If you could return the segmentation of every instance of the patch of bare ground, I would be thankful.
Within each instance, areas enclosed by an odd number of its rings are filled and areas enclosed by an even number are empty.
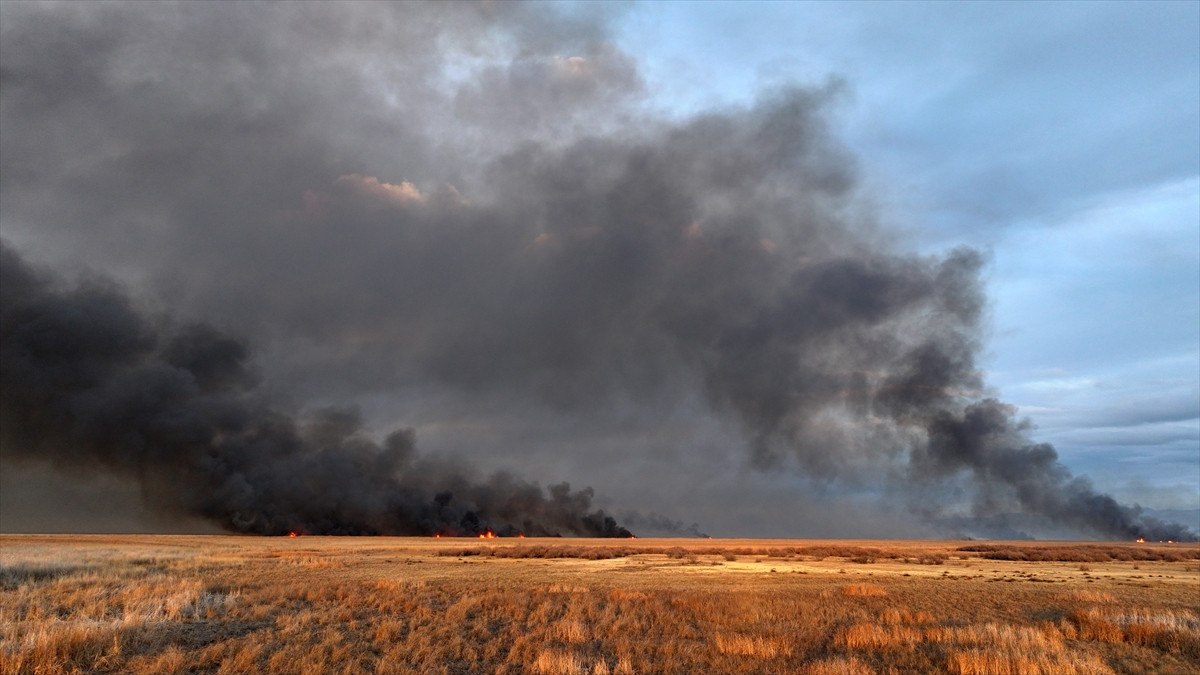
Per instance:
[[[93,673],[570,673],[607,675],[641,673],[803,673],[845,675],[900,672],[945,673],[1200,673],[1200,548],[1180,545],[917,542],[852,542],[624,540],[513,540],[500,543],[393,538],[91,537],[0,535],[0,672],[16,674]]]

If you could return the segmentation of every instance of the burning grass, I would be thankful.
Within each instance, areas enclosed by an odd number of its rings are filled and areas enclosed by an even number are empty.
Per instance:
[[[1069,562],[993,559],[943,543],[867,545],[653,541],[626,543],[524,541],[512,545],[399,539],[253,538],[60,538],[3,536],[0,544],[0,673],[467,673],[806,673],[846,675],[893,672],[1037,673],[1200,672],[1200,578],[1187,556],[1145,558],[1137,571],[1122,559],[1090,562],[1088,573]],[[864,554],[877,560],[873,565],[857,566],[850,561]],[[921,557],[942,561],[932,569]]]

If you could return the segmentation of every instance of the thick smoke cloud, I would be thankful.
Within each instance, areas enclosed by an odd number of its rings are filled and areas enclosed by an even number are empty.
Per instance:
[[[637,63],[606,40],[606,17],[525,4],[192,5],[4,5],[0,102],[4,228],[16,248],[64,267],[97,266],[139,290],[138,304],[96,284],[52,291],[8,252],[14,291],[5,301],[5,457],[43,457],[64,465],[95,463],[133,475],[148,468],[155,500],[247,531],[420,531],[481,525],[573,533],[620,532],[590,507],[590,493],[553,488],[549,497],[516,478],[473,484],[435,458],[419,458],[403,432],[377,442],[353,416],[332,411],[299,421],[278,411],[362,399],[436,398],[464,419],[493,408],[528,425],[512,433],[484,431],[491,451],[515,458],[546,415],[578,420],[580,430],[653,426],[656,417],[704,402],[697,415],[735,424],[748,460],[764,471],[797,472],[849,488],[876,484],[934,522],[957,504],[916,500],[950,484],[964,492],[977,515],[1028,511],[1090,536],[1182,538],[1190,534],[1150,521],[1076,479],[1005,405],[990,399],[976,363],[985,308],[979,253],[961,248],[935,257],[911,254],[874,220],[850,158],[831,136],[826,116],[842,84],[766,92],[756,105],[668,121],[643,106]],[[223,328],[144,319],[143,303]],[[40,333],[16,308],[39,305],[53,330]],[[262,356],[260,373],[248,372],[249,347],[224,335],[243,334]],[[648,488],[673,476],[640,476]]]
[[[631,511],[621,514],[620,521],[629,527],[641,532],[664,536],[703,538],[711,538],[708,534],[701,531],[697,523],[686,524],[681,521],[671,519],[656,513],[644,513]]]
[[[240,343],[204,325],[157,326],[140,315],[116,289],[95,283],[57,289],[52,280],[35,274],[7,245],[0,250],[0,375],[4,383],[0,438],[7,458],[36,459],[75,468],[108,470],[140,478],[151,499],[164,509],[206,517],[233,531],[267,534],[477,534],[490,530],[499,534],[629,536],[612,518],[591,509],[592,490],[572,491],[567,483],[549,486],[548,495],[538,486],[501,474],[484,483],[472,482],[448,465],[416,458],[412,431],[396,430],[379,443],[362,434],[356,412],[328,408],[299,421],[258,400]]]

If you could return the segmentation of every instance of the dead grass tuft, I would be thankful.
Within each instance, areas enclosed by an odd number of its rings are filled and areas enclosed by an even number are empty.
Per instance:
[[[188,658],[183,650],[178,645],[169,645],[156,655],[140,656],[130,660],[129,666],[130,672],[139,675],[182,675],[188,668]]]
[[[929,629],[926,634],[929,641],[949,645],[947,667],[950,672],[962,675],[1060,675],[1113,673],[1109,667],[1093,655],[1067,651],[1063,635],[1055,626],[1047,624],[1037,627],[990,623],[989,624]]]
[[[1075,612],[1067,625],[1076,630],[1079,639],[1116,644],[1127,643],[1164,652],[1180,654],[1190,659],[1200,659],[1200,616],[1193,612],[1164,609],[1155,610],[1146,608],[1095,607]]]
[[[808,675],[875,675],[875,671],[862,661],[855,657],[836,656],[820,660],[806,665],[802,672]]]
[[[988,623],[989,624],[942,628],[930,628],[926,630],[926,639],[936,643],[947,643],[960,646],[979,646],[991,649],[997,648],[1015,651],[1040,651],[1057,652],[1062,650],[1064,646],[1061,634],[1052,626],[1042,628],[1004,624]]]
[[[563,642],[571,644],[579,644],[588,640],[588,633],[585,627],[580,621],[573,619],[564,619],[555,624],[551,632],[554,637]]]
[[[859,622],[844,628],[835,635],[834,644],[849,649],[891,650],[901,648],[909,648],[921,642],[923,638],[922,633],[917,629],[905,626],[884,626],[873,623]]]
[[[1125,640],[1125,634],[1121,627],[1102,614],[1090,610],[1074,613],[1073,618],[1078,630],[1079,639],[1119,644]]]
[[[734,634],[716,634],[715,643],[720,653],[754,657],[762,659],[772,659],[792,654],[791,646],[784,640],[780,638]]]
[[[878,585],[868,584],[854,584],[842,586],[842,593],[847,596],[868,597],[882,597],[887,596],[887,591]]]
[[[583,661],[573,652],[549,649],[541,650],[532,665],[532,671],[546,675],[581,675],[585,673]]]
[[[1080,602],[1100,604],[1111,604],[1116,602],[1116,597],[1112,594],[1107,592],[1084,589],[1078,589],[1057,595],[1060,600]]]
[[[1096,657],[1088,655],[1055,653],[1049,654],[1029,654],[1009,648],[989,647],[985,649],[972,649],[953,651],[948,655],[947,670],[958,675],[1100,675],[1113,673],[1112,669]]]
[[[52,673],[90,670],[97,665],[111,662],[121,651],[120,631],[118,622],[88,621],[48,621],[25,634],[15,650],[7,646],[0,650],[0,672],[18,675],[29,673]]]
[[[914,612],[904,608],[889,608],[880,613],[879,619],[880,623],[887,625],[917,625],[930,624],[935,622],[933,615],[926,611],[922,610]]]

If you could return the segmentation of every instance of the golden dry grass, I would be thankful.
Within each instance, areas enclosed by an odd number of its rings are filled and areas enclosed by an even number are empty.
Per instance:
[[[1096,675],[1113,673],[1112,669],[1095,656],[1057,653],[1037,653],[1031,654],[1015,650],[1010,647],[989,647],[955,651],[950,654],[947,663],[947,670],[958,675]]]
[[[882,597],[887,595],[887,591],[878,585],[870,584],[855,584],[842,587],[842,592],[848,596],[871,597]]]
[[[729,654],[753,657],[763,659],[770,659],[791,655],[791,646],[784,638],[719,633],[714,636],[717,649],[723,654]]]
[[[484,542],[388,538],[302,538],[0,535],[0,672],[16,674],[95,673],[566,673],[609,675],[640,673],[811,673],[826,675],[885,673],[1200,673],[1200,569],[1196,547],[1056,544],[1004,544],[973,552],[979,545],[949,542],[625,541],[536,540]],[[1078,557],[1102,558],[1080,567]]]
[[[815,661],[807,665],[803,671],[807,675],[874,675],[875,671],[855,657],[836,656]]]

